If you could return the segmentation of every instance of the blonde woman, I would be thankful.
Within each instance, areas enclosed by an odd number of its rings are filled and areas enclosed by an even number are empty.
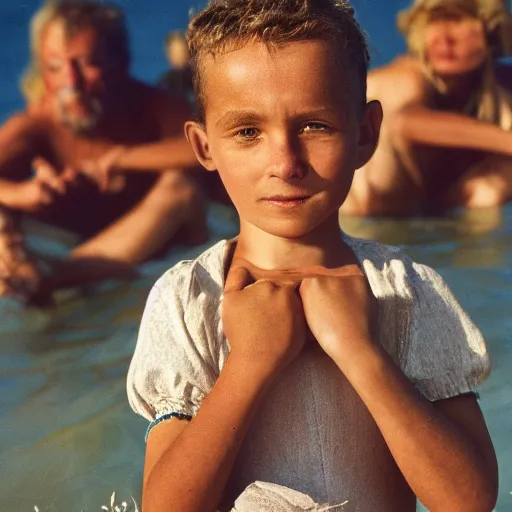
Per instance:
[[[352,190],[341,212],[354,215],[391,215],[396,216],[443,212],[449,208],[462,205],[472,208],[496,206],[512,198],[512,99],[510,92],[512,81],[509,72],[496,74],[496,60],[512,52],[512,19],[502,0],[417,0],[410,9],[398,15],[398,24],[407,41],[410,54],[398,58],[388,65],[369,73],[368,97],[378,99],[383,103],[384,120],[378,149],[370,162],[356,173]]]

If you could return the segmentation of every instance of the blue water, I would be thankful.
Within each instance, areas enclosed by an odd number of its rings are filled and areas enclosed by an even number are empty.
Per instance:
[[[102,505],[109,506],[111,494],[115,490],[117,505],[133,496],[139,503],[145,422],[131,412],[125,399],[125,374],[134,346],[141,312],[150,286],[161,273],[178,259],[192,255],[200,249],[188,253],[176,252],[163,261],[144,265],[144,278],[130,283],[111,283],[82,295],[61,294],[54,309],[24,311],[15,304],[3,301],[0,305],[0,512],[33,511],[36,505],[40,511],[99,512]],[[483,387],[481,403],[499,456],[501,484],[498,512],[512,512],[512,341],[512,205],[503,209],[439,220],[383,221],[345,221],[344,226],[350,233],[407,246],[413,257],[436,268],[441,272],[487,339],[494,367],[492,376]],[[166,67],[162,44],[166,31],[185,26],[190,9],[202,4],[183,0],[125,0],[119,3],[125,7],[132,36],[133,74],[142,79],[153,82]],[[28,58],[27,24],[39,2],[32,0],[6,1],[0,1],[0,27],[4,46],[0,53],[0,121],[24,106],[16,84]],[[407,5],[407,1],[355,0],[358,17],[369,34],[375,64],[385,63],[404,48],[394,26],[396,10]],[[50,247],[42,232],[36,230],[31,242],[35,249],[64,253],[70,241],[60,234],[51,235],[58,241]],[[211,218],[213,237],[231,236],[233,225],[226,211],[215,211]]]

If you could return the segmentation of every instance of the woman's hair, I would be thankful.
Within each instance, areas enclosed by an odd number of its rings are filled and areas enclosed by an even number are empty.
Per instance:
[[[405,37],[409,51],[420,59],[424,59],[425,45],[425,31],[427,26],[433,19],[470,17],[481,20],[484,24],[492,58],[498,58],[512,53],[512,18],[507,8],[505,0],[416,0],[412,7],[398,14],[397,23],[399,29]]]
[[[201,77],[201,60],[206,53],[214,57],[220,54],[241,48],[249,41],[264,42],[270,47],[291,42],[309,40],[320,40],[332,42],[338,46],[341,55],[345,52],[358,77],[364,101],[366,101],[366,81],[370,57],[365,36],[355,18],[353,7],[345,0],[210,0],[209,6],[194,17],[189,24],[187,36],[194,76],[194,85],[200,121],[204,120],[204,100]]]
[[[35,13],[30,24],[30,46],[31,60],[27,70],[22,78],[21,85],[22,91],[29,105],[39,102],[44,94],[44,85],[41,73],[40,62],[41,39],[45,29],[54,21],[62,21],[67,37],[72,37],[76,31],[86,28],[92,28],[100,35],[105,50],[111,58],[116,60],[119,65],[128,69],[130,62],[130,51],[125,18],[121,10],[115,5],[109,2],[101,2],[93,0],[48,0],[39,11]]]

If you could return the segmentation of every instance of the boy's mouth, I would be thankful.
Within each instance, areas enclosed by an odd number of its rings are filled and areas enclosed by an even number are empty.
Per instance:
[[[285,207],[291,207],[298,206],[305,203],[312,195],[276,195],[274,196],[266,197],[259,200],[274,206]]]

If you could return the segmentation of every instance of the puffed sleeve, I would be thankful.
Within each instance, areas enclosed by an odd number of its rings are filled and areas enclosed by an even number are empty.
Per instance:
[[[471,392],[486,379],[490,372],[490,362],[482,334],[459,304],[440,275],[430,268],[413,262],[410,279],[413,293],[412,321],[408,345],[402,365],[404,372],[426,398],[431,401],[444,399]]]
[[[129,403],[134,411],[154,423],[172,416],[189,419],[197,413],[203,399],[213,386],[218,376],[219,370],[218,351],[214,348],[216,335],[204,322],[209,320],[215,322],[216,311],[204,311],[202,298],[205,294],[198,285],[191,267],[191,262],[182,262],[170,270],[159,279],[152,289],[147,300],[140,327],[135,351],[130,366],[127,379],[127,391]]]

